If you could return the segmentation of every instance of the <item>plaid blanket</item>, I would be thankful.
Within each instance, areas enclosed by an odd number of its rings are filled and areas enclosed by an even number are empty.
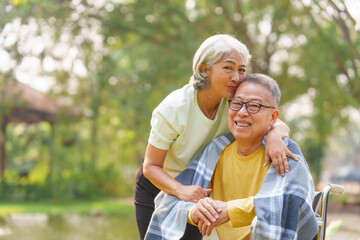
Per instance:
[[[314,193],[314,189],[311,176],[305,160],[297,144],[291,140],[285,139],[287,146],[299,159],[300,165],[288,158],[290,169],[289,173],[284,177],[276,175],[274,167],[271,165],[259,193],[255,197],[254,204],[257,217],[256,239],[297,239],[312,239],[312,237],[307,238],[307,236],[315,236],[317,232],[317,225],[314,213],[311,208],[311,204]],[[188,209],[195,203],[181,201],[176,197],[161,191],[155,199],[155,209],[145,239],[148,240],[179,240],[184,234],[187,222],[187,215]],[[175,179],[186,185],[198,185],[204,188],[208,187],[210,181],[218,160],[219,155],[227,145],[231,143],[234,139],[230,132],[217,138],[209,144],[197,158],[181,173]],[[298,181],[303,178],[299,176],[305,177],[307,181]],[[266,137],[262,143],[265,144]],[[269,237],[266,232],[271,233]],[[299,168],[304,170],[300,170],[294,171]],[[297,176],[300,172],[303,175]],[[297,203],[293,203],[294,199]]]
[[[261,188],[258,193],[254,198],[254,204],[256,215],[257,215],[253,222],[256,229],[255,236],[251,236],[251,239],[302,239],[306,240],[313,239],[316,235],[318,231],[318,227],[315,215],[312,209],[312,204],[315,192],[313,181],[307,164],[298,145],[293,141],[289,139],[284,139],[284,141],[290,151],[298,157],[299,161],[297,163],[292,159],[288,158],[290,171],[283,177],[277,175],[273,166],[268,171],[263,181]]]

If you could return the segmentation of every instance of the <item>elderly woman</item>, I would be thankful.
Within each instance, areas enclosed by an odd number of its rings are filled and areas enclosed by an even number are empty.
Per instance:
[[[226,99],[232,98],[237,87],[242,80],[246,73],[246,68],[251,56],[246,46],[234,37],[226,34],[218,34],[210,37],[203,42],[195,54],[193,61],[193,75],[190,79],[190,83],[168,95],[153,112],[151,122],[151,130],[145,155],[144,162],[137,175],[135,195],[135,203],[136,217],[141,239],[144,238],[152,214],[154,210],[154,199],[160,190],[186,201],[197,202],[209,194],[212,189],[205,189],[195,185],[185,186],[173,178],[184,170],[194,157],[202,151],[208,143],[218,136],[228,132],[227,119],[228,108]],[[267,134],[266,157],[266,166],[272,160],[277,172],[283,175],[288,171],[288,166],[285,155],[297,159],[286,147],[281,138],[289,136],[289,130],[286,124],[278,120],[276,126]]]

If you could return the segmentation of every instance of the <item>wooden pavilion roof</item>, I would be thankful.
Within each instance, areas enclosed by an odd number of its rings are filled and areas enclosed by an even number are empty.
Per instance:
[[[65,106],[58,101],[49,97],[45,95],[41,92],[27,85],[17,81],[14,81],[3,88],[0,92],[0,105],[4,105],[7,110],[4,116],[7,122],[15,122],[34,123],[42,121],[47,121],[52,123],[55,121],[56,115]]]

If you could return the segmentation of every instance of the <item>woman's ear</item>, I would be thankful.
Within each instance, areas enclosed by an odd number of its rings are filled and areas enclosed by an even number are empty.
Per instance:
[[[208,69],[206,65],[207,64],[202,63],[199,69],[201,73],[203,76],[207,76],[207,73]]]

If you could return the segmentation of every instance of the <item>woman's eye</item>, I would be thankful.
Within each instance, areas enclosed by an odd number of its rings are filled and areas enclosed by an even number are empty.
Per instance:
[[[227,70],[231,70],[233,69],[229,66],[228,66],[223,67]]]
[[[239,72],[245,73],[246,71],[246,69],[239,69]]]

